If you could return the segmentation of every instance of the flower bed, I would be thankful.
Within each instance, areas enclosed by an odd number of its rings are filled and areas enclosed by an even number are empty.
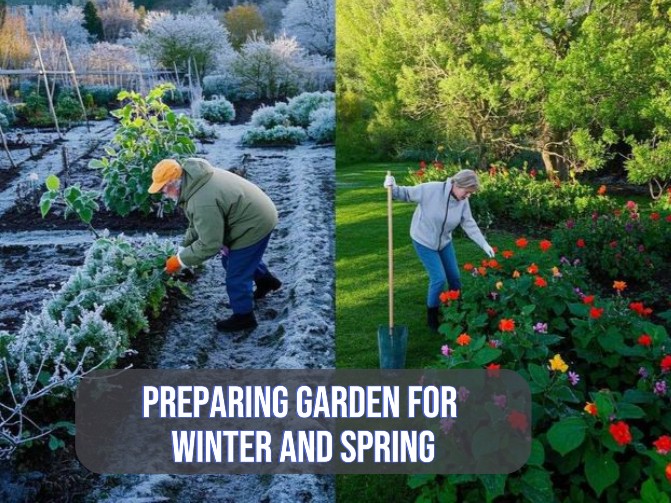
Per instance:
[[[651,322],[652,308],[635,298],[626,298],[627,282],[615,280],[611,297],[599,296],[588,290],[587,271],[580,263],[558,258],[550,240],[530,241],[521,237],[513,250],[500,250],[496,259],[464,264],[465,286],[463,292],[446,292],[442,295],[444,322],[439,331],[446,337],[437,366],[448,368],[487,368],[493,378],[500,367],[517,371],[529,382],[533,398],[532,417],[520,422],[504,396],[492,396],[492,408],[504,411],[503,417],[532,437],[532,454],[525,468],[513,474],[483,476],[463,475],[411,477],[410,485],[422,488],[423,496],[437,495],[447,501],[487,501],[504,494],[526,501],[628,501],[647,495],[642,501],[659,501],[657,494],[671,490],[671,410],[668,405],[671,367],[671,341],[664,326]],[[671,311],[656,314],[662,319],[671,320]]]

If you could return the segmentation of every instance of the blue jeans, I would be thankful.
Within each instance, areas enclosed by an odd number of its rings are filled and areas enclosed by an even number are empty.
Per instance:
[[[460,274],[452,241],[442,250],[436,251],[424,246],[413,240],[413,245],[429,276],[429,283],[427,299],[427,307],[431,308],[440,306],[440,294],[444,289],[446,281],[450,290],[461,290]]]
[[[263,263],[262,258],[270,238],[270,233],[264,238],[253,245],[241,249],[229,250],[228,256],[222,255],[221,261],[224,268],[227,272],[226,279],[226,286],[232,311],[236,314],[246,314],[253,311],[253,281],[269,273],[267,266]]]

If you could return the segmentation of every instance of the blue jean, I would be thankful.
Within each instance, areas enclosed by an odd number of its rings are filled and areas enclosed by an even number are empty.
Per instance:
[[[267,266],[263,263],[262,258],[270,238],[270,233],[264,238],[253,245],[241,249],[229,250],[228,255],[222,255],[221,261],[224,268],[227,272],[226,279],[226,286],[232,311],[236,314],[246,314],[253,311],[253,281],[269,273]]]
[[[440,306],[440,294],[444,289],[446,281],[450,290],[461,290],[460,274],[452,241],[440,251],[433,250],[413,240],[413,245],[429,276],[429,284],[427,298],[427,307],[431,308]]]

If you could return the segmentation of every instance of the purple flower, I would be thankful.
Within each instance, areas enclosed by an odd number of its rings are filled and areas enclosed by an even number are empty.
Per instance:
[[[579,381],[580,381],[580,377],[578,373],[572,371],[568,371],[568,379],[572,386],[576,386]]]
[[[548,326],[547,323],[538,322],[533,326],[533,330],[538,333],[544,334],[548,334],[547,333]]]
[[[492,300],[496,300],[498,296],[498,293],[496,292],[490,292],[489,295]]]
[[[502,344],[502,340],[492,339],[489,341],[489,346],[496,349],[497,348],[499,348]]]
[[[625,231],[629,233],[633,230],[633,226],[629,221],[625,226]]]
[[[462,386],[460,386],[458,390],[458,398],[459,402],[465,402],[470,394],[470,391],[466,388]]]
[[[453,350],[446,344],[441,347],[441,353],[446,357],[450,357],[453,352]]]
[[[665,396],[667,391],[667,387],[666,382],[662,380],[663,381],[657,381],[655,382],[653,391],[656,395],[661,396]]]
[[[576,258],[573,262],[573,266],[577,266],[580,265],[581,261],[579,258]]]
[[[495,394],[493,395],[492,396],[492,400],[495,405],[503,410],[506,406],[507,402],[507,396],[505,395],[499,395]]]
[[[442,418],[440,422],[440,428],[445,435],[447,435],[452,428],[455,422],[456,422],[454,419],[450,418]]]
[[[567,229],[571,229],[574,228],[575,224],[574,220],[570,219],[566,221],[566,227]]]
[[[576,287],[575,286],[574,291],[579,297],[584,298],[585,295],[584,294],[581,290],[580,288]]]
[[[570,265],[570,261],[564,256],[563,255],[560,259],[560,264],[568,266]]]
[[[645,250],[644,244],[643,246],[642,244],[638,246],[638,249],[639,253],[643,253]]]
[[[646,379],[648,376],[649,375],[647,369],[643,367],[640,367],[638,371],[638,373],[641,378]]]

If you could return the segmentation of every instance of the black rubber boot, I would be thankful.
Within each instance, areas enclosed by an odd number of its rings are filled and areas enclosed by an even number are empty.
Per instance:
[[[440,325],[439,318],[439,307],[427,307],[427,323],[429,327],[433,332],[437,332]]]
[[[230,317],[226,319],[217,321],[216,324],[216,328],[220,331],[225,332],[229,332],[255,328],[258,326],[254,313],[250,311],[250,313],[241,314],[235,313]]]
[[[282,282],[277,278],[270,273],[267,274],[254,281],[256,284],[256,290],[254,291],[253,298],[256,300],[264,298],[269,292],[277,290],[282,286]]]

